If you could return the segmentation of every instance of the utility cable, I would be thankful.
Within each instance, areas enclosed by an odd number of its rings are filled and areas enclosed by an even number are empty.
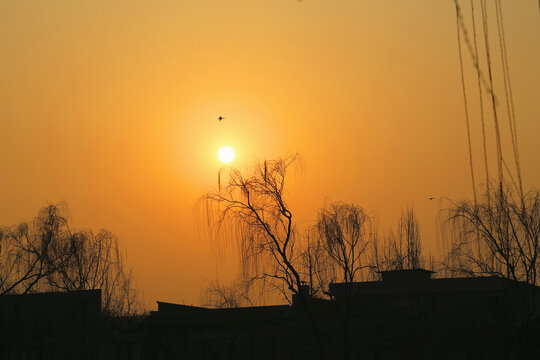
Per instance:
[[[499,180],[499,186],[501,190],[503,185],[502,152],[502,147],[501,140],[500,129],[497,111],[496,106],[496,101],[493,89],[493,80],[491,59],[491,55],[489,45],[488,19],[487,14],[486,0],[481,0],[482,19],[483,25],[484,42],[486,54],[487,62],[490,87],[492,90],[490,90],[492,107],[494,119],[494,123],[496,138],[497,159]]]
[[[480,79],[487,92],[495,97],[496,104],[497,100],[488,80],[487,80],[480,67],[479,63],[479,59],[475,52],[468,33],[464,20],[460,10],[459,16],[459,20],[464,42],[467,46],[467,48],[474,66],[480,77]]]
[[[465,81],[463,63],[462,49],[461,40],[461,25],[460,27],[461,10],[457,0],[454,0],[456,11],[457,38],[458,42],[458,48],[460,64],[460,69],[462,86],[462,90],[464,103],[466,124],[469,155],[469,160],[473,192],[474,199],[475,205],[477,204],[476,187],[474,172],[473,160],[471,140],[469,115]]]
[[[506,43],[506,39],[504,27],[504,22],[501,3],[501,0],[496,0],[496,8],[497,24],[499,39],[499,45],[501,56],[501,62],[502,66],[506,101],[507,113],[512,144],[514,158],[518,180],[518,187],[520,194],[523,203],[523,192],[521,172],[517,136],[517,130],[515,115],[515,110],[509,68]]]
[[[490,204],[489,179],[489,169],[487,151],[487,146],[485,126],[484,104],[483,103],[482,87],[481,74],[479,66],[475,66],[477,76],[477,80],[479,101],[481,124],[483,148],[484,162],[486,181],[485,185],[488,204]],[[473,30],[474,48],[474,58],[479,59],[477,39],[476,24],[474,6],[474,0],[470,0],[471,8],[472,26]]]

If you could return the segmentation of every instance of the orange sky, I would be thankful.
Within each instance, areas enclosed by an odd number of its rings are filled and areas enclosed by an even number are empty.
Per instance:
[[[308,225],[327,198],[357,203],[376,214],[381,230],[395,223],[402,208],[413,205],[420,217],[425,247],[434,246],[437,203],[428,197],[471,197],[453,1],[422,0],[394,1],[262,0],[43,1],[9,0],[0,2],[0,193],[0,224],[8,225],[32,218],[48,202],[67,201],[75,227],[107,228],[121,237],[147,303],[159,301],[199,303],[201,289],[213,278],[228,279],[235,263],[216,264],[207,240],[197,235],[193,211],[196,200],[216,183],[218,167],[217,150],[224,144],[236,149],[236,165],[243,167],[256,158],[270,158],[296,151],[303,157],[301,170],[291,182],[290,199],[300,225]],[[525,188],[539,187],[540,123],[540,19],[537,1],[503,0],[503,5]],[[481,175],[479,124],[473,123],[475,162]],[[470,60],[466,52],[467,81],[474,81]]]

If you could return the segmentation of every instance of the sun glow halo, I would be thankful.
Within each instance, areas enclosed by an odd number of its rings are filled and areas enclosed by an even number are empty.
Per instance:
[[[235,156],[235,152],[234,151],[231,147],[227,146],[223,146],[218,152],[218,156],[220,160],[224,163],[228,163],[232,161],[233,160]]]

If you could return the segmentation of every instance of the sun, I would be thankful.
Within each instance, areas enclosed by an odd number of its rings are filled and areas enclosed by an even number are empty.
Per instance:
[[[218,152],[218,156],[220,160],[224,163],[228,163],[232,161],[233,160],[235,156],[235,152],[234,151],[231,147],[227,146],[223,146]]]

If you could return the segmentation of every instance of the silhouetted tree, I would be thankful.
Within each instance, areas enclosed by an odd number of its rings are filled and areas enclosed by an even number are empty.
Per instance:
[[[296,155],[281,159],[259,162],[246,173],[234,168],[227,168],[219,172],[219,189],[208,193],[202,198],[208,227],[211,236],[219,247],[232,241],[240,253],[241,267],[244,275],[263,280],[273,287],[284,291],[284,296],[290,301],[289,294],[299,294],[302,280],[297,268],[296,230],[293,221],[293,216],[284,197],[287,170],[297,159]]]
[[[201,199],[210,236],[219,248],[231,243],[238,248],[243,276],[253,281],[262,280],[265,285],[280,291],[289,302],[296,298],[300,307],[306,315],[313,329],[315,346],[319,350],[318,355],[323,356],[322,342],[314,316],[310,309],[308,295],[304,290],[302,275],[300,271],[300,250],[296,245],[297,234],[293,219],[293,214],[285,198],[285,189],[287,172],[298,159],[297,154],[283,158],[259,162],[245,172],[232,168],[222,169],[218,174],[218,189],[207,193]]]
[[[243,278],[238,278],[229,285],[224,284],[218,280],[211,282],[204,291],[204,306],[221,309],[222,308],[238,308],[244,306],[254,306],[252,298],[257,296],[251,293],[251,287]]]
[[[3,228],[0,233],[0,288],[1,294],[37,292],[44,291],[70,291],[96,289],[102,289],[102,307],[105,312],[112,315],[129,315],[140,311],[137,292],[133,287],[131,270],[127,270],[115,235],[105,230],[100,230],[97,234],[90,230],[72,231],[69,225],[66,206],[62,205],[50,205],[42,209],[32,223],[23,223],[17,226]]]
[[[0,228],[0,295],[9,294],[25,294],[36,289],[48,275],[57,270],[57,266],[62,266],[65,260],[62,256],[57,255],[55,249],[58,243],[58,237],[62,235],[67,224],[65,218],[60,215],[56,207],[47,207],[40,210],[39,215],[30,223],[22,223],[16,226]]]
[[[314,297],[324,297],[329,295],[327,291],[329,283],[335,279],[335,273],[330,265],[331,261],[322,243],[318,239],[314,228],[306,230],[305,239],[300,248],[299,264],[300,262],[299,270],[304,284],[308,285],[309,291],[309,296]]]
[[[532,191],[521,197],[514,196],[511,187],[499,185],[498,189],[491,187],[480,202],[476,203],[467,200],[451,204],[449,208],[442,214],[446,220],[444,229],[447,241],[447,255],[446,264],[450,271],[473,276],[496,276],[514,280],[532,285],[539,285],[538,274],[540,267],[540,191]]]
[[[411,208],[402,212],[397,224],[396,230],[391,229],[384,238],[382,244],[377,241],[373,241],[372,258],[371,262],[375,271],[418,269],[426,266],[426,260],[422,255],[419,226],[413,209]]]
[[[374,230],[370,216],[358,205],[339,202],[328,203],[328,205],[319,211],[316,227],[319,242],[330,260],[328,264],[336,280],[346,283],[351,283],[361,278],[361,272],[369,267],[367,256],[369,247],[375,236]]]

